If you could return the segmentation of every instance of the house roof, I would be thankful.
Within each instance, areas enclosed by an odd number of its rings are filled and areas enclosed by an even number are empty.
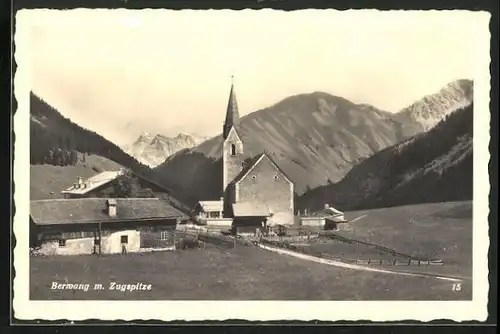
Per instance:
[[[123,171],[105,171],[91,177],[86,180],[83,180],[81,184],[76,183],[70,187],[60,193],[71,194],[85,194],[116,179],[118,176],[123,175]]]
[[[293,184],[293,183],[289,177],[283,171],[273,160],[270,156],[265,153],[261,153],[261,154],[255,157],[251,158],[247,160],[247,164],[234,180],[233,183],[238,183],[242,181],[263,159],[267,159],[273,166],[273,167],[281,173],[287,181]]]
[[[340,211],[330,206],[330,207],[323,209],[323,211],[325,214],[334,215],[341,215],[344,213]]]
[[[220,201],[199,201],[199,205],[203,210],[203,211],[207,212],[222,211],[223,209],[223,202],[219,200]]]
[[[341,217],[343,220],[344,213],[332,207],[328,207],[314,213],[313,213],[311,217],[316,218],[320,218],[333,220],[337,220]]]
[[[110,217],[107,213],[107,198],[83,198],[81,199],[55,199],[31,201],[30,206],[30,215],[36,225],[48,225],[108,222],[145,220],[185,218],[185,215],[164,201],[156,198],[120,198],[114,199],[116,202],[116,217]]]
[[[255,202],[240,202],[232,204],[233,212],[235,217],[261,217],[259,216],[265,217],[270,216],[271,213],[269,208],[266,204]]]

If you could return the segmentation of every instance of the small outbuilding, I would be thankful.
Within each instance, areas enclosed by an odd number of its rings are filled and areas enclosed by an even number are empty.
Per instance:
[[[224,217],[223,212],[223,201],[222,199],[218,201],[199,201],[194,210],[194,215],[197,222],[201,225],[205,225],[209,227],[219,228],[222,230],[229,230],[234,219],[230,218]]]
[[[300,217],[301,225],[309,227],[320,227],[329,230],[339,230],[341,225],[349,222],[345,220],[344,213],[327,204],[326,203],[323,209],[311,215],[305,215]]]

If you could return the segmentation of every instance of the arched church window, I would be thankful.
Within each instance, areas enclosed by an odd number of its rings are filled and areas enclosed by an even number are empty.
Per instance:
[[[236,155],[236,146],[235,144],[231,144],[231,155],[234,155],[232,156]]]

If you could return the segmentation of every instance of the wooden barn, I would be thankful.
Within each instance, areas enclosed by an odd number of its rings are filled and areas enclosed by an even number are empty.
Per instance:
[[[94,198],[81,198],[79,199],[56,199],[32,201],[30,205],[30,231],[32,247],[40,247],[40,253],[48,255],[105,254],[119,253],[138,252],[144,249],[160,249],[174,246],[174,234],[177,224],[187,218],[184,214],[166,202],[156,198],[122,198],[116,199]]]

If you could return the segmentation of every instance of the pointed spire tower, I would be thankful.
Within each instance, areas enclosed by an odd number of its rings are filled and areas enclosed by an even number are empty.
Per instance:
[[[229,99],[226,114],[225,120],[223,128],[223,137],[225,141],[231,129],[239,120],[239,114],[235,91],[234,86],[233,76],[231,76],[231,87]]]

